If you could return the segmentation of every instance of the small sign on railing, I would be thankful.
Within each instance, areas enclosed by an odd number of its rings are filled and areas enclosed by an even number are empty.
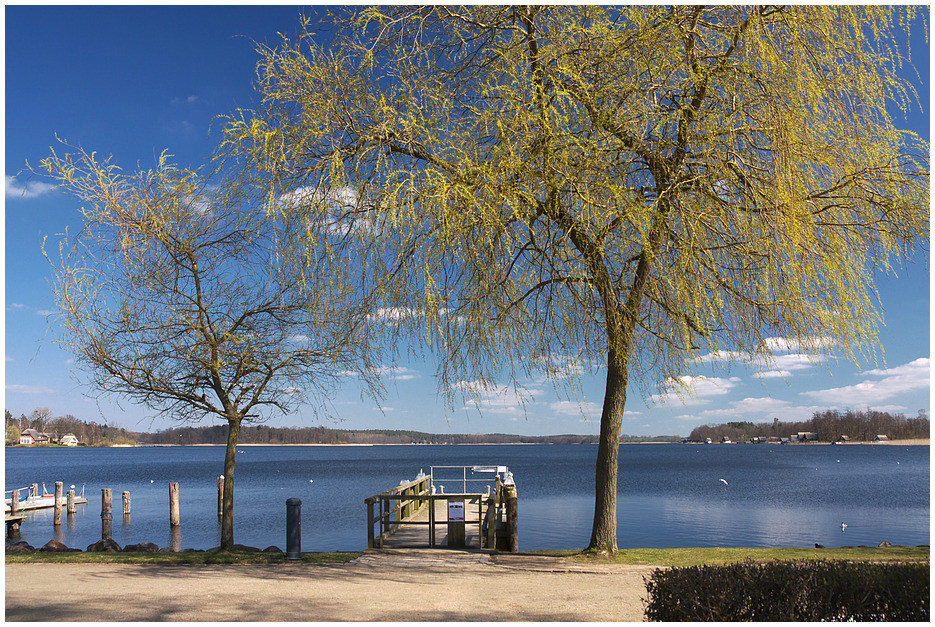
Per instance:
[[[453,522],[465,522],[465,504],[464,500],[450,500],[448,503],[448,521]]]

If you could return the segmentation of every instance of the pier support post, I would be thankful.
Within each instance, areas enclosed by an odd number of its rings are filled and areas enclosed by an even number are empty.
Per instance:
[[[105,540],[112,538],[112,490],[108,488],[104,488],[102,491],[102,510],[101,514],[102,522],[102,539]]]
[[[286,546],[287,548],[286,559],[295,560],[301,559],[301,500],[297,498],[289,498],[286,502]]]
[[[515,485],[504,485],[507,522],[507,550],[514,553],[519,551],[518,546],[518,502],[517,491]]]
[[[54,508],[53,523],[56,527],[61,525],[62,500],[63,492],[63,482],[58,481],[55,482],[54,501]]]
[[[20,491],[17,489],[11,491],[11,515],[14,516],[16,515],[20,508],[19,497]]]
[[[70,521],[76,511],[75,494],[75,489],[69,489],[66,494],[66,511]]]
[[[224,483],[224,475],[219,475],[217,482],[218,504],[218,517],[221,518],[223,514],[223,505]]]
[[[179,484],[176,482],[170,482],[169,487],[170,527],[178,527],[180,523],[179,504]]]
[[[130,491],[123,491],[122,494],[123,510],[123,514],[125,518],[130,516],[131,512],[131,506]]]

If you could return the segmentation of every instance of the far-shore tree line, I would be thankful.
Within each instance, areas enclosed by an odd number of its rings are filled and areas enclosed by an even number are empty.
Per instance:
[[[699,426],[692,430],[688,439],[702,441],[709,437],[714,442],[726,437],[733,442],[746,442],[753,438],[790,437],[802,432],[811,432],[816,434],[819,442],[841,441],[844,436],[850,441],[863,442],[870,441],[878,435],[883,435],[892,440],[917,439],[928,439],[930,432],[930,422],[924,410],[919,410],[917,417],[908,418],[903,414],[891,414],[887,412],[868,409],[864,410],[829,410],[814,413],[811,419],[802,421],[778,421],[754,423],[747,421],[736,421],[718,425]]]
[[[70,433],[75,436],[80,443],[87,446],[106,446],[135,443],[137,434],[124,428],[96,422],[82,420],[70,415],[54,417],[50,409],[45,407],[40,407],[33,410],[29,415],[22,414],[16,419],[9,410],[5,410],[5,440],[8,445],[17,443],[23,431],[30,429],[47,434],[57,441],[63,436]]]

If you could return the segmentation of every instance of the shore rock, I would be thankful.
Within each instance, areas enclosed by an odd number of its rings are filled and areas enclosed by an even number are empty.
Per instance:
[[[878,547],[892,547],[893,545],[889,542],[885,540],[878,545]]]
[[[80,552],[80,549],[73,549],[68,547],[63,543],[56,540],[51,540],[48,542],[39,549],[39,551],[52,552]]]
[[[121,552],[121,547],[111,538],[110,538],[100,540],[93,544],[87,547],[87,552]]]
[[[262,550],[263,553],[282,553],[283,551],[279,548],[275,546],[270,546]]]
[[[125,545],[122,552],[157,552],[161,549],[156,544],[148,542],[142,542],[144,543]]]
[[[19,541],[13,542],[7,545],[5,549],[7,553],[29,553],[34,552],[37,550],[25,541],[21,540]]]
[[[170,545],[166,547],[161,548],[156,552],[163,553],[175,553],[179,551],[173,549]]]

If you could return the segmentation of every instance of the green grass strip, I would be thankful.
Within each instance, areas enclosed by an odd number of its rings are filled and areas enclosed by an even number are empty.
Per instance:
[[[676,567],[707,565],[720,565],[751,560],[757,562],[815,559],[836,559],[856,561],[901,562],[929,562],[929,546],[913,547],[895,546],[890,547],[852,547],[817,549],[807,548],[681,548],[659,549],[625,549],[611,555],[579,550],[559,551],[531,551],[522,554],[549,556],[563,558],[571,561],[610,564],[664,566]],[[207,551],[203,552],[164,553],[94,553],[82,552],[66,553],[44,552],[6,554],[6,563],[117,563],[140,564],[274,564],[299,562],[286,559],[284,553],[229,552]],[[360,556],[363,552],[302,553],[301,563],[347,563]]]

